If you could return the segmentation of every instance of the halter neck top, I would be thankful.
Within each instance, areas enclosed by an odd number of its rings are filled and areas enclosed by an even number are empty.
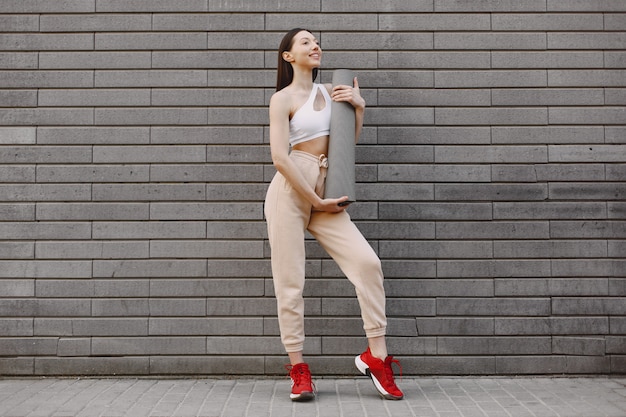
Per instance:
[[[314,82],[312,90],[308,99],[293,115],[289,123],[290,130],[289,135],[289,142],[291,146],[314,139],[318,137],[330,134],[331,104],[331,99],[329,93],[323,85]],[[325,100],[325,105],[323,109],[319,110],[314,110],[314,102],[320,89]]]

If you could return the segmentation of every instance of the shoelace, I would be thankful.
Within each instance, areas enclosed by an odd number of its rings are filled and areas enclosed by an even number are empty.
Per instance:
[[[388,356],[384,363],[384,370],[388,381],[394,381],[392,366],[394,363],[399,367],[400,373],[400,378],[402,381],[402,367],[399,361],[393,358],[393,356]]]
[[[302,378],[307,376],[307,374],[310,375],[310,374],[307,367],[303,366],[302,366],[285,365],[285,368],[289,371],[289,375],[293,381],[295,385],[299,385],[301,381]]]

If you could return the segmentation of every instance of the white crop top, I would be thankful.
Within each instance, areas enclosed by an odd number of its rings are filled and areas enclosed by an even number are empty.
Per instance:
[[[330,131],[331,107],[331,99],[325,86],[314,82],[310,96],[304,104],[293,115],[289,123],[290,129],[289,138],[289,142],[291,146],[314,139],[318,137],[328,135]],[[314,109],[314,103],[318,90],[321,90],[325,100],[325,107],[318,111]]]

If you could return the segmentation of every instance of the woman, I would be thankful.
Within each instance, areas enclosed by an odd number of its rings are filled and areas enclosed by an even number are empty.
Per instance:
[[[357,139],[362,128],[365,103],[359,92],[358,81],[354,78],[354,87],[344,85],[333,87],[314,83],[322,57],[322,51],[317,40],[310,31],[298,28],[290,30],[284,37],[279,48],[277,88],[270,101],[270,144],[272,160],[277,172],[270,185],[266,196],[265,211],[272,254],[272,272],[278,308],[278,317],[282,342],[290,358],[289,370],[292,381],[291,400],[302,401],[315,398],[315,389],[308,366],[303,360],[304,330],[304,303],[302,295],[305,277],[305,231],[309,231],[332,257],[355,287],[368,340],[368,349],[355,359],[356,366],[363,374],[370,375],[380,395],[388,399],[400,399],[404,396],[395,384],[391,364],[399,362],[388,355],[385,340],[386,324],[383,276],[379,258],[345,212],[347,197],[323,199],[329,140],[331,100],[350,103],[355,109]]]

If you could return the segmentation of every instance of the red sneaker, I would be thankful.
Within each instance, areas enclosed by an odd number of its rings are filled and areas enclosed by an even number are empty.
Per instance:
[[[395,385],[393,371],[391,367],[392,363],[396,363],[401,369],[400,363],[391,356],[389,356],[383,361],[372,356],[369,347],[365,352],[355,358],[355,363],[360,372],[365,375],[370,376],[376,388],[381,396],[386,399],[393,400],[401,400],[403,397],[403,392]]]
[[[314,399],[316,395],[315,385],[313,384],[310,371],[308,365],[305,363],[300,363],[295,365],[286,365],[286,369],[289,370],[289,375],[292,381],[292,385],[290,397],[292,401],[306,401]]]

